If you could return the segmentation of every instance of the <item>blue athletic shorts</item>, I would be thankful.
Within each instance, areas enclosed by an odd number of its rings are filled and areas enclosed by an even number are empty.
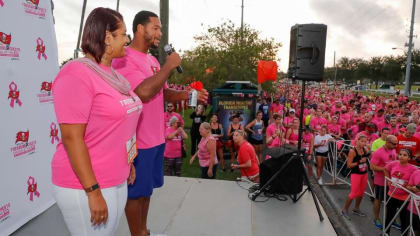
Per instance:
[[[163,186],[163,158],[165,147],[165,143],[154,147],[146,149],[138,149],[138,155],[134,161],[134,165],[136,169],[136,177],[135,181],[133,185],[128,185],[128,199],[137,199],[141,197],[149,197],[153,194],[153,189]]]

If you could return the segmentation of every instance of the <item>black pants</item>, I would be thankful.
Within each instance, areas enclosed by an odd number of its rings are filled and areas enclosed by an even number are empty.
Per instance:
[[[214,179],[216,178],[217,164],[215,165],[213,165],[213,176],[211,177],[209,177],[207,172],[208,172],[209,167],[201,167],[201,178],[206,179]]]
[[[169,176],[181,176],[182,159],[181,157],[177,158],[166,158],[165,156],[164,161],[164,175]]]
[[[191,134],[191,156],[192,156],[196,153],[198,145],[199,141],[200,143],[201,136],[198,132],[198,134],[194,132],[189,133]]]
[[[383,227],[388,227],[389,223],[390,225],[391,220],[395,215],[397,211],[397,210],[402,208],[402,210],[399,215],[401,222],[401,232],[404,232],[407,227],[409,226],[409,222],[408,219],[409,213],[407,209],[407,204],[402,204],[405,202],[391,197],[386,207],[386,219],[385,226]],[[389,236],[391,227],[389,227],[387,231],[386,231]]]

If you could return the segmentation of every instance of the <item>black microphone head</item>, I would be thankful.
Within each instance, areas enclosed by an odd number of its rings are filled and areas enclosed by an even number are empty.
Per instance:
[[[165,45],[163,49],[164,49],[165,52],[169,55],[173,52],[172,47],[169,45]]]

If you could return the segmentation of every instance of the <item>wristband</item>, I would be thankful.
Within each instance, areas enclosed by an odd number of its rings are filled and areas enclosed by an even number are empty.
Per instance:
[[[90,187],[84,189],[86,193],[88,193],[100,188],[99,184],[94,184],[96,185],[93,185]]]

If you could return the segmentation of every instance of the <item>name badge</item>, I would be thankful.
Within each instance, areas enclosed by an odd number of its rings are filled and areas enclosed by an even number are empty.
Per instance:
[[[131,164],[135,158],[136,158],[138,153],[137,149],[136,140],[136,134],[134,134],[126,143],[126,147],[128,162],[128,164]]]
[[[406,181],[405,180],[394,177],[391,178],[392,181],[397,183],[398,184],[403,186],[404,185]]]
[[[262,133],[262,129],[258,129],[257,132],[260,136]]]
[[[361,171],[365,171],[367,168],[367,164],[365,163],[361,164],[359,164],[359,170]]]

